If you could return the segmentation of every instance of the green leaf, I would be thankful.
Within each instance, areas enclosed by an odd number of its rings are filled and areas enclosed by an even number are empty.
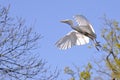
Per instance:
[[[120,49],[120,44],[118,43],[117,42],[116,47]]]

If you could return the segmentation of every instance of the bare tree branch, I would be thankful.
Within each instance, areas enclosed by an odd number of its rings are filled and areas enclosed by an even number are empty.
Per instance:
[[[36,47],[37,48],[36,44],[37,45],[40,38],[41,40],[41,35],[40,35],[36,33],[32,32],[32,28],[28,28],[25,24],[23,19],[22,18],[18,18],[17,20],[13,18],[9,17],[9,10],[10,6],[6,7],[1,7],[0,5],[0,77],[1,75],[0,80],[35,80],[56,80],[59,74],[56,69],[53,73],[46,67],[47,62],[46,62],[39,57],[35,52]],[[36,56],[35,58],[35,54]],[[44,76],[45,75],[47,76]]]

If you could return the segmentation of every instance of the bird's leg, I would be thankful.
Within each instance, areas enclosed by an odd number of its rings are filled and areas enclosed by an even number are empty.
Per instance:
[[[98,41],[95,39],[93,40],[95,48],[99,51],[100,46],[101,48],[100,42],[96,42]],[[98,47],[99,47],[99,48],[98,49]]]
[[[100,42],[97,42],[96,38],[95,40],[96,46],[101,47]]]

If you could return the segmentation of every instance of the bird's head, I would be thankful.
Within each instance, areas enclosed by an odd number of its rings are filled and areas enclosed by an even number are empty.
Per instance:
[[[72,20],[66,19],[67,20],[62,20],[59,22],[65,23],[71,26],[73,25],[73,24]]]

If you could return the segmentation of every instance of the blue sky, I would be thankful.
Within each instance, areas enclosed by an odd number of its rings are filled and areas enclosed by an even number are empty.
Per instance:
[[[10,12],[11,15],[15,17],[21,17],[25,19],[27,24],[30,25],[34,25],[33,30],[34,28],[34,31],[42,35],[43,37],[40,41],[40,46],[36,53],[38,53],[39,51],[40,56],[47,61],[48,61],[49,64],[53,66],[57,66],[58,68],[62,69],[66,66],[71,66],[73,63],[77,65],[77,66],[81,66],[85,65],[90,61],[92,60],[94,56],[99,56],[99,54],[96,54],[97,52],[95,48],[91,49],[88,49],[88,45],[80,46],[76,46],[72,48],[67,50],[63,50],[63,51],[56,48],[55,43],[58,40],[70,31],[72,30],[69,26],[61,23],[58,21],[65,19],[72,19],[74,15],[79,14],[86,16],[93,26],[98,37],[97,39],[98,41],[102,41],[100,38],[100,32],[103,26],[102,23],[101,17],[105,14],[110,18],[116,19],[116,20],[120,21],[119,19],[120,17],[120,10],[119,12],[120,5],[120,1],[118,0],[75,0],[0,0],[0,4],[3,5],[11,5]]]

